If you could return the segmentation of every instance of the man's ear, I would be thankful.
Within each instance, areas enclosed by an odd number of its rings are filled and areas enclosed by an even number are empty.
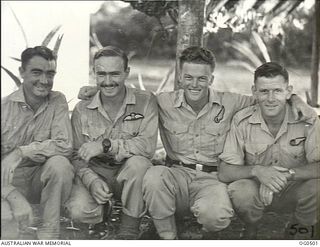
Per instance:
[[[214,75],[212,75],[210,81],[209,80],[209,85],[210,87],[213,83],[214,79]]]
[[[23,67],[19,67],[19,71],[21,79],[22,78],[24,78],[24,73],[25,71]]]
[[[257,99],[256,95],[257,91],[256,87],[254,84],[251,88],[252,94],[255,99]]]
[[[293,87],[290,85],[288,85],[287,89],[288,93],[286,98],[287,100],[291,98],[293,90]]]
[[[126,79],[129,75],[130,71],[130,67],[127,67],[125,71],[126,75]]]

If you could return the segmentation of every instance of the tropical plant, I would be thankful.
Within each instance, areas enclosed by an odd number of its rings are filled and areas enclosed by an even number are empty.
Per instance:
[[[42,43],[40,44],[43,46],[48,46],[51,41],[55,35],[61,27],[61,25],[59,25],[51,30],[46,36]],[[5,67],[1,65],[1,67],[9,76],[14,82],[18,88],[19,87],[21,86],[21,81],[18,76]],[[22,33],[25,40],[26,46],[27,47],[29,47],[28,42],[28,40],[23,27],[17,16],[9,4],[9,7]],[[57,37],[53,50],[53,54],[57,57],[58,56],[58,52],[63,38],[63,34]],[[16,61],[21,62],[21,60],[19,58],[11,57],[10,58]]]

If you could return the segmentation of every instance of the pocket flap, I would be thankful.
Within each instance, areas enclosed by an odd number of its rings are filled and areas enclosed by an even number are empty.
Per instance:
[[[251,154],[254,155],[258,155],[266,151],[268,147],[268,144],[264,144],[258,143],[260,144],[254,143],[246,143],[245,146],[246,152]]]
[[[163,123],[165,124],[163,124],[166,129],[170,132],[174,134],[186,133],[188,130],[188,125],[180,124],[170,124],[170,125],[165,122]]]

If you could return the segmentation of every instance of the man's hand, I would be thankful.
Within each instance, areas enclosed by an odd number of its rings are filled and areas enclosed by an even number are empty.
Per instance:
[[[90,187],[90,190],[91,194],[98,204],[104,204],[111,198],[113,194],[112,193],[111,194],[108,186],[103,180],[99,179],[95,179],[97,180],[94,180]]]
[[[1,161],[1,184],[2,188],[12,183],[12,181],[14,173],[15,168],[19,165],[22,160],[22,153],[20,149],[15,149],[10,153],[2,160]]]
[[[286,175],[279,171],[273,167],[268,167],[256,165],[252,170],[252,174],[255,178],[256,176],[260,182],[260,183],[265,185],[271,190],[275,193],[279,193],[286,185],[287,184],[287,180]]]
[[[270,205],[273,199],[273,193],[266,185],[262,184],[261,183],[259,191],[260,199],[264,205],[265,206],[266,206]]]
[[[46,160],[47,159],[46,156],[45,156],[41,154],[34,154],[27,157],[29,158],[33,161],[37,163],[44,163]]]
[[[97,156],[103,153],[103,148],[101,140],[100,142],[92,142],[84,143],[80,148],[78,152],[78,153],[80,157],[81,158],[87,162],[93,157]]]
[[[78,99],[85,100],[87,100],[91,98],[97,93],[98,89],[96,86],[84,86],[80,88],[78,96]]]
[[[301,121],[302,120],[308,119],[315,116],[316,117],[317,117],[316,112],[299,97],[296,95],[292,95],[290,99],[292,104],[292,110],[295,120],[299,120],[301,117]]]
[[[7,199],[10,205],[13,212],[14,218],[18,221],[21,228],[22,230],[31,224],[33,220],[33,216],[32,209],[30,205],[23,195],[19,192],[19,191],[15,190],[8,195]]]

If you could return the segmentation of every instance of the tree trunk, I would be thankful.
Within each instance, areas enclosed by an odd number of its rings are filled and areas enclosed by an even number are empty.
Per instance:
[[[179,7],[178,30],[177,44],[176,59],[176,66],[175,83],[174,87],[176,90],[179,86],[178,83],[179,67],[179,63],[178,59],[182,51],[188,47],[193,46],[202,46],[203,38],[204,15],[205,13],[205,0],[179,0]]]
[[[315,3],[314,25],[313,38],[312,48],[311,69],[311,100],[310,105],[314,107],[318,107],[318,93],[319,77],[318,73],[319,67],[319,61],[320,41],[320,1],[316,0]]]

